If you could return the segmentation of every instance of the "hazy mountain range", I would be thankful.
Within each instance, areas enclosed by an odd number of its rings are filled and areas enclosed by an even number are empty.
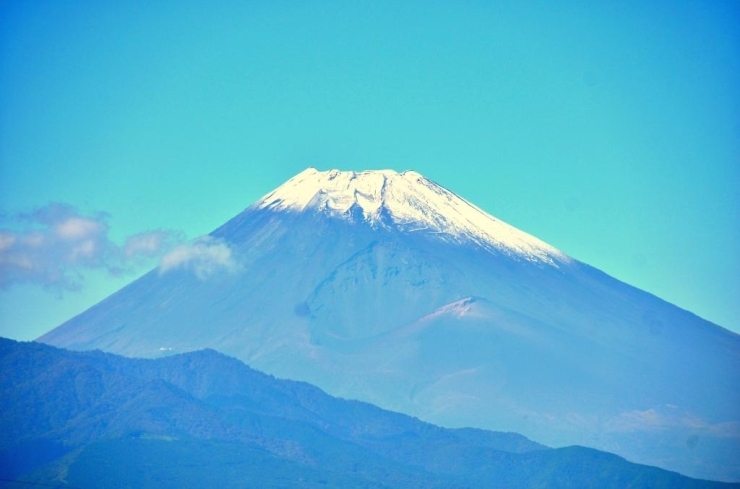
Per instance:
[[[400,414],[385,411],[365,403],[334,398],[306,383],[275,379],[210,349],[155,360],[131,359],[100,352],[71,352],[44,345],[0,339],[0,474],[2,487],[28,487],[28,483],[81,488],[106,487],[251,487],[478,488],[491,487],[716,488],[740,486],[695,480],[665,470],[633,464],[613,455],[581,447],[549,449],[517,434],[468,429],[443,429]]]

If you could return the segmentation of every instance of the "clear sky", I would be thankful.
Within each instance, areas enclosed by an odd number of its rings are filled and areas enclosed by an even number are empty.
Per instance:
[[[151,267],[171,243],[204,235],[304,168],[416,170],[501,219],[614,276],[739,333],[740,324],[740,1],[500,1],[289,2],[277,1],[39,1],[0,3],[0,336],[33,339],[105,297]]]

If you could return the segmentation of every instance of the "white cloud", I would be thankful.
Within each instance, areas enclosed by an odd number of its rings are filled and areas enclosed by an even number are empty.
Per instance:
[[[676,406],[672,405],[665,405],[651,408],[644,410],[633,410],[624,412],[607,421],[606,426],[607,431],[625,432],[640,431],[657,431],[680,428],[687,429],[704,429],[710,427],[709,423],[690,412],[683,410]]]
[[[199,279],[205,279],[217,272],[224,271],[231,273],[236,272],[239,268],[231,250],[226,243],[210,236],[205,236],[195,240],[191,243],[178,246],[162,258],[159,268],[161,274],[174,270],[181,269],[191,270]]]
[[[147,231],[133,235],[127,238],[123,248],[124,256],[129,259],[133,258],[137,256],[154,257],[160,255],[163,249],[171,249],[175,244],[183,239],[181,233],[175,233],[168,231],[157,230],[153,231]]]
[[[25,214],[11,216],[12,229],[0,229],[0,288],[7,288],[18,283],[30,283],[52,288],[74,290],[83,287],[85,270],[102,269],[111,274],[118,274],[152,264],[151,260],[158,257],[182,240],[181,233],[160,230],[143,232],[128,238],[124,246],[119,246],[109,238],[108,214],[102,213],[83,215],[70,205],[54,203]]]
[[[55,225],[53,229],[56,235],[62,239],[72,241],[104,235],[106,234],[108,230],[105,224],[89,218],[85,218],[77,216],[72,216]]]
[[[10,249],[14,244],[16,240],[16,237],[8,232],[2,231],[0,234],[0,252]]]

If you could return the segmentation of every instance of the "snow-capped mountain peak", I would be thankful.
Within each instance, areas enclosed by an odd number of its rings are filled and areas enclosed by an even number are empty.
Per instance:
[[[699,477],[740,480],[740,412],[740,337],[564,255],[537,239],[498,220],[417,173],[388,171],[350,172],[305,170],[213,231],[209,239],[234,260],[234,273],[201,273],[198,267],[224,263],[199,249],[171,268],[154,270],[42,337],[38,341],[72,349],[97,349],[139,357],[156,357],[208,347],[237,357],[275,376],[310,382],[337,396],[366,401],[445,425],[522,431],[553,446],[593,444],[639,462],[690,472]]]
[[[465,200],[414,171],[397,172],[393,170],[356,171],[342,171],[338,170],[320,171],[309,167],[257,202],[255,206],[261,209],[284,210],[302,212],[321,212],[340,218],[355,219],[359,216],[372,226],[380,227],[392,224],[405,232],[425,231],[437,234],[441,239],[459,243],[471,242],[487,248],[518,256],[530,261],[549,263],[568,262],[569,258],[557,249],[493,217]]]

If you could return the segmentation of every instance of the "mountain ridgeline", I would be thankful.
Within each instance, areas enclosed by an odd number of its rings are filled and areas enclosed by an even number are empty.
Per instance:
[[[470,429],[443,429],[400,414],[385,411],[368,404],[334,398],[306,383],[275,379],[210,349],[154,360],[125,358],[97,351],[76,353],[36,343],[20,343],[0,338],[0,407],[0,481],[0,487],[26,487],[30,484],[85,488],[124,487],[148,488],[229,487],[287,488],[292,487],[435,488],[536,487],[569,488],[591,487],[616,488],[720,488],[740,485],[697,480],[653,467],[632,464],[614,455],[581,447],[550,449],[516,434]]]
[[[347,172],[305,170],[211,233],[206,243],[227,247],[230,260],[210,263],[207,255],[192,254],[173,265],[160,267],[38,339],[51,345],[80,350],[97,349],[129,356],[150,357],[211,347],[276,376],[311,382],[333,395],[365,401],[447,427],[473,427],[520,433],[550,446],[585,445],[616,453],[632,461],[661,467],[701,478],[740,482],[740,337],[654,296],[630,286],[568,256],[549,245],[497,219],[417,173],[387,171]]]

